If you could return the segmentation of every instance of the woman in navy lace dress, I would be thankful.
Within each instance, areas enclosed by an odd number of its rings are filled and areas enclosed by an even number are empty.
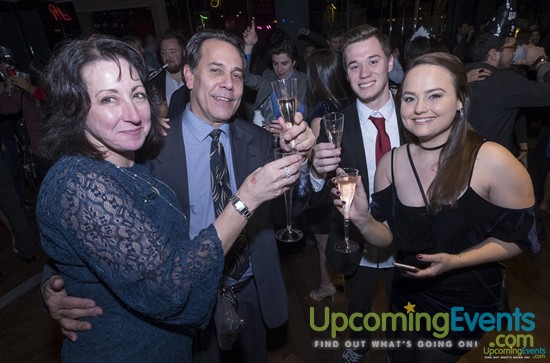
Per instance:
[[[443,53],[431,53],[415,59],[405,77],[401,101],[401,117],[410,142],[386,154],[380,162],[375,177],[375,191],[369,213],[368,200],[359,181],[351,208],[351,220],[372,244],[384,246],[394,242],[399,250],[395,261],[416,267],[416,273],[404,269],[397,270],[394,276],[390,301],[393,313],[426,313],[430,316],[455,313],[460,318],[454,320],[461,329],[450,329],[442,339],[452,342],[440,348],[421,349],[418,342],[442,340],[440,334],[434,334],[436,329],[424,320],[407,329],[400,326],[396,332],[387,332],[392,338],[411,342],[412,349],[390,349],[393,362],[455,362],[468,351],[457,344],[460,339],[479,340],[484,332],[479,325],[468,327],[463,319],[485,313],[496,313],[499,301],[502,277],[498,261],[509,258],[522,252],[536,252],[540,248],[535,230],[533,187],[527,171],[504,147],[492,142],[486,142],[468,125],[467,118],[469,99],[466,75],[457,57]],[[335,205],[341,209],[342,202],[335,199]]]
[[[178,362],[191,360],[191,335],[193,327],[204,327],[209,321],[224,263],[224,256],[246,224],[246,220],[230,203],[221,213],[215,222],[193,239],[189,239],[188,223],[173,191],[142,165],[135,162],[137,150],[149,153],[160,143],[161,129],[156,108],[148,99],[147,71],[140,54],[123,42],[107,37],[96,36],[88,39],[68,42],[59,49],[46,71],[48,103],[44,148],[50,158],[58,159],[42,183],[37,208],[42,245],[64,279],[67,292],[72,296],[93,298],[103,309],[103,316],[88,319],[95,328],[79,334],[75,342],[64,340],[61,359],[68,362],[87,361],[107,362],[138,361]],[[299,156],[276,161],[253,173],[236,193],[252,211],[263,202],[281,193],[297,180],[300,160]],[[295,173],[274,173],[289,164],[287,169]]]

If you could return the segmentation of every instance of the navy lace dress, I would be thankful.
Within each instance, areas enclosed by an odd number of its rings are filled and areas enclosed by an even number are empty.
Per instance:
[[[64,157],[53,166],[42,184],[37,205],[37,214],[43,248],[52,259],[65,281],[66,289],[69,295],[94,299],[103,309],[103,315],[84,319],[93,323],[90,331],[78,333],[78,339],[75,343],[65,340],[62,349],[62,360],[68,362],[94,361],[101,362],[141,361],[146,362],[191,362],[191,336],[193,327],[204,327],[209,320],[222,270],[224,257],[220,241],[212,224],[193,240],[188,238],[188,225],[173,191],[163,183],[154,178],[146,167],[138,165],[122,170],[108,162],[81,157]]]
[[[418,265],[417,253],[431,254],[443,252],[455,254],[480,243],[491,236],[506,242],[515,243],[525,252],[536,252],[540,247],[536,234],[534,208],[520,209],[508,209],[493,204],[479,196],[469,185],[466,191],[458,200],[455,208],[446,206],[435,215],[430,215],[425,206],[413,207],[402,204],[398,197],[395,185],[393,181],[388,187],[372,195],[371,212],[374,218],[388,223],[398,250],[396,261],[409,264]],[[496,312],[501,288],[502,275],[499,263],[489,263],[450,271],[434,278],[414,279],[395,271],[390,301],[393,312],[405,313],[404,307],[409,302],[416,305],[415,312],[426,312],[432,316],[437,313],[448,313],[454,307],[464,307],[464,312]],[[448,339],[479,339],[484,331],[466,329],[462,332],[450,332]],[[434,339],[432,333],[422,326],[419,332],[428,339]],[[392,181],[394,177],[393,153],[392,155]],[[397,331],[397,337],[403,336]],[[411,165],[415,174],[414,165]]]

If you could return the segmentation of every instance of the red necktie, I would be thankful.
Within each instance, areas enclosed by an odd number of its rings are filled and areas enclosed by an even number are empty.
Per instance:
[[[390,151],[391,147],[389,136],[386,131],[385,126],[385,119],[382,117],[378,117],[370,116],[369,118],[373,123],[378,131],[376,139],[375,151],[376,161],[377,165],[383,155],[389,151]]]

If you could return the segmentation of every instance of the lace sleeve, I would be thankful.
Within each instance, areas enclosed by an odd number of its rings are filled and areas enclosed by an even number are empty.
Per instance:
[[[172,324],[199,325],[208,320],[223,266],[223,253],[217,233],[212,225],[193,240],[189,240],[185,218],[166,206],[166,202],[158,198],[147,203],[136,197],[135,186],[125,184],[108,175],[92,172],[69,172],[65,171],[66,175],[54,184],[50,183],[43,185],[41,208],[44,207],[41,223],[47,242],[55,244],[59,255],[52,257],[70,264],[72,259],[84,264],[91,272],[129,307],[156,320]]]

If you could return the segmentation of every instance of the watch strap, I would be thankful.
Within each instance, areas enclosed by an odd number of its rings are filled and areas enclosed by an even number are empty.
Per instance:
[[[232,204],[236,211],[240,214],[247,220],[251,218],[253,214],[243,202],[234,194],[230,198]]]

